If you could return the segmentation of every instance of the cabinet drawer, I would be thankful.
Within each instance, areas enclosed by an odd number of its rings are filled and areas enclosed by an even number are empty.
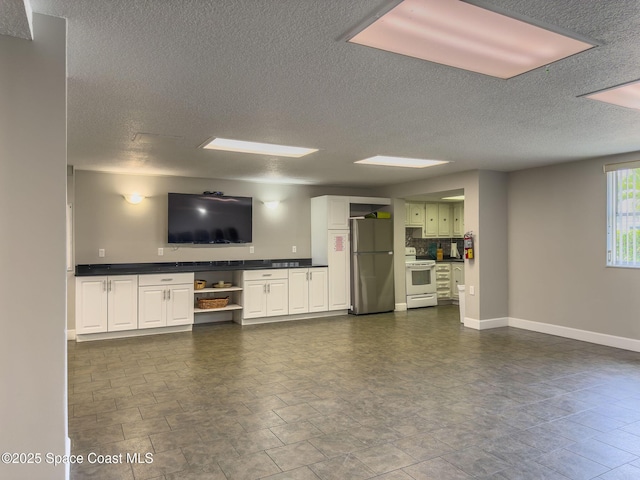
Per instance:
[[[288,279],[288,269],[270,269],[268,270],[250,270],[244,271],[244,280],[260,280],[283,279]]]
[[[451,265],[449,264],[436,264],[436,272],[450,272],[451,270]]]
[[[167,273],[165,274],[157,274],[139,275],[139,280],[138,282],[139,286],[160,285],[183,284],[189,283],[193,284],[194,280],[194,273]]]

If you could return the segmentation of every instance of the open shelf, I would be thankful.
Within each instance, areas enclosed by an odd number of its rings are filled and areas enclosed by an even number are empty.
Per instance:
[[[241,310],[242,306],[235,304],[228,304],[227,306],[219,308],[206,309],[194,308],[194,314],[210,312],[220,312],[224,311]],[[215,289],[218,290],[220,289]]]
[[[206,288],[195,290],[194,289],[194,294],[209,293],[218,293],[236,291],[241,291],[243,287],[234,286],[230,286],[232,287],[212,288]]]

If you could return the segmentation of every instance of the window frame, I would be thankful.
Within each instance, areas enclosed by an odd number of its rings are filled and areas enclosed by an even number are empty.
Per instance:
[[[606,263],[607,267],[630,268],[640,268],[640,161],[604,165],[604,171],[606,175],[607,201],[607,248]],[[633,232],[632,239],[628,236]],[[631,181],[632,188],[628,188]]]

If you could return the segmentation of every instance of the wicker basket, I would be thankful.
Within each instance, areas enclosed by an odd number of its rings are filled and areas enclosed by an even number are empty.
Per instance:
[[[227,306],[229,300],[229,296],[221,298],[200,298],[197,302],[198,308],[203,309],[207,309],[222,308]]]
[[[197,290],[203,289],[207,286],[206,285],[207,282],[203,280],[195,280],[194,283],[194,289]]]

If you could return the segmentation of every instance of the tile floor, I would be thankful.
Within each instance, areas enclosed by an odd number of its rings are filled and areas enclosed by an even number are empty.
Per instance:
[[[447,479],[640,479],[640,354],[511,328],[502,328],[480,332],[459,326],[456,307],[448,306],[387,314],[339,317],[243,327],[233,324],[198,326],[190,333],[82,343],[69,342],[69,426],[73,454],[123,455],[125,464],[85,464],[72,466],[72,479],[193,479],[378,479],[382,480]],[[126,462],[126,454],[141,453],[141,463]],[[152,454],[153,463],[144,463],[146,453]]]

